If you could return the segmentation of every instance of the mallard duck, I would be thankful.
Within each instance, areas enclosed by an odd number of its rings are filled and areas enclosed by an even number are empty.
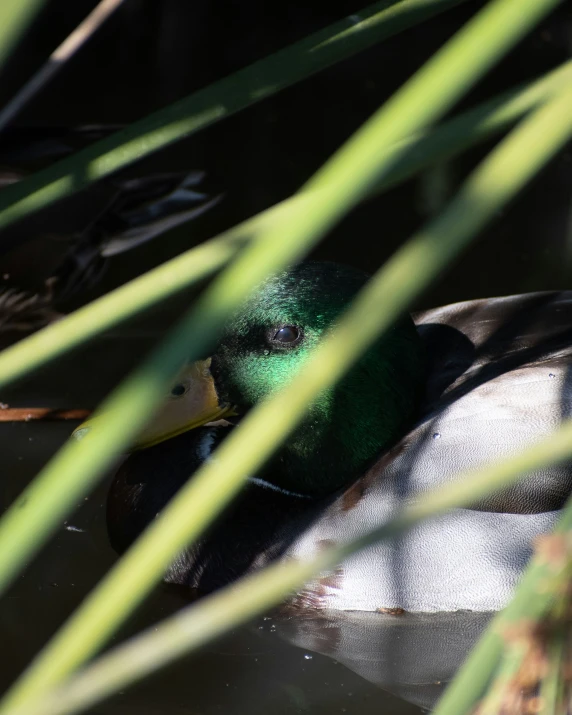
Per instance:
[[[239,497],[199,542],[183,552],[166,571],[166,581],[208,593],[273,560],[309,557],[330,544],[354,538],[391,517],[406,500],[422,499],[426,492],[451,480],[459,471],[509,455],[552,432],[571,410],[572,292],[550,292],[463,302],[403,317],[360,360],[337,386],[325,392],[310,408],[303,422],[261,472],[252,476]],[[210,359],[191,366],[173,387],[170,396],[115,477],[109,493],[107,516],[111,542],[116,551],[123,552],[247,411],[289,378],[368,278],[358,270],[329,263],[306,263],[268,279],[228,324]],[[566,463],[542,470],[467,509],[458,509],[420,525],[395,540],[379,543],[349,558],[334,571],[308,584],[288,603],[295,608],[377,611],[393,613],[467,610],[492,611],[505,606],[530,556],[533,539],[553,526],[572,486],[572,466]]]

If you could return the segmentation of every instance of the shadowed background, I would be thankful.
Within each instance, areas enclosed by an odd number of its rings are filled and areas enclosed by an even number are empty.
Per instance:
[[[56,306],[65,313],[293,193],[317,167],[483,3],[471,1],[328,70],[125,170],[123,175],[198,169],[205,171],[204,191],[225,195],[219,204],[195,221],[109,260],[99,283]],[[28,131],[42,137],[48,127],[129,123],[362,7],[359,2],[289,2],[280,7],[263,3],[188,3],[181,0],[128,0],[91,41],[27,108],[0,141],[0,169],[26,165],[13,149]],[[271,626],[263,621],[228,637],[138,687],[93,710],[99,713],[207,713],[226,712],[329,713],[418,712],[418,708],[402,704],[329,659],[284,644],[270,633]],[[569,147],[537,177],[508,210],[419,301],[419,308],[471,298],[568,287],[572,255],[572,154]],[[2,685],[9,683],[116,558],[107,543],[104,519],[105,484],[79,510],[66,525],[4,598],[0,610],[3,644]],[[316,258],[346,262],[372,272],[428,217],[440,209],[463,178],[490,147],[491,143],[435,168],[355,210],[314,252]],[[0,399],[14,405],[93,406],[165,331],[192,294],[187,292],[1,394]],[[16,243],[17,248],[0,256],[0,285],[37,290],[67,248],[61,235],[82,230],[97,211],[98,187],[9,228],[0,238],[0,245]],[[462,103],[464,108],[544,72],[569,57],[572,44],[572,8],[564,5],[512,52]],[[69,434],[71,424],[0,424],[2,447],[2,505],[8,505]],[[9,98],[96,2],[50,0],[0,78],[0,105]],[[180,595],[159,591],[121,634],[155,621],[181,605]],[[20,334],[0,333],[4,345]],[[34,158],[29,167],[42,166],[48,159]]]

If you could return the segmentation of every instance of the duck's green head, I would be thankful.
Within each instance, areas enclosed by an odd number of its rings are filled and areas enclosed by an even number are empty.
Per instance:
[[[169,402],[142,437],[138,447],[144,447],[227,414],[236,414],[231,420],[238,420],[254,406],[293,377],[313,349],[366,282],[368,276],[355,269],[331,263],[304,263],[265,281],[255,295],[228,323],[210,361],[192,366],[192,377],[184,376],[173,389]],[[318,496],[332,492],[359,476],[377,455],[397,439],[412,418],[424,378],[423,348],[412,320],[407,316],[401,320],[365,354],[340,383],[326,391],[312,404],[306,417],[264,471],[264,479],[287,491]]]

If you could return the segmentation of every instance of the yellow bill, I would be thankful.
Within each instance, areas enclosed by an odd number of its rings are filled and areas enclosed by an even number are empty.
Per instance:
[[[231,405],[220,404],[210,369],[211,359],[209,358],[188,365],[182,370],[165,401],[148,425],[142,432],[132,446],[132,450],[144,449],[176,436],[186,431],[231,415],[236,414]],[[105,419],[105,414],[82,423],[74,432],[73,436],[80,439],[97,426],[98,422]]]

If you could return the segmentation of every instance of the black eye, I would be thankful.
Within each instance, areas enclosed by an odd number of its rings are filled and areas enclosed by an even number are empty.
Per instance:
[[[296,327],[292,326],[284,326],[277,331],[273,338],[273,341],[285,344],[293,343],[298,339],[299,335],[299,331]]]
[[[185,394],[186,390],[185,386],[182,384],[176,384],[171,390],[171,395],[177,397],[181,396]]]

